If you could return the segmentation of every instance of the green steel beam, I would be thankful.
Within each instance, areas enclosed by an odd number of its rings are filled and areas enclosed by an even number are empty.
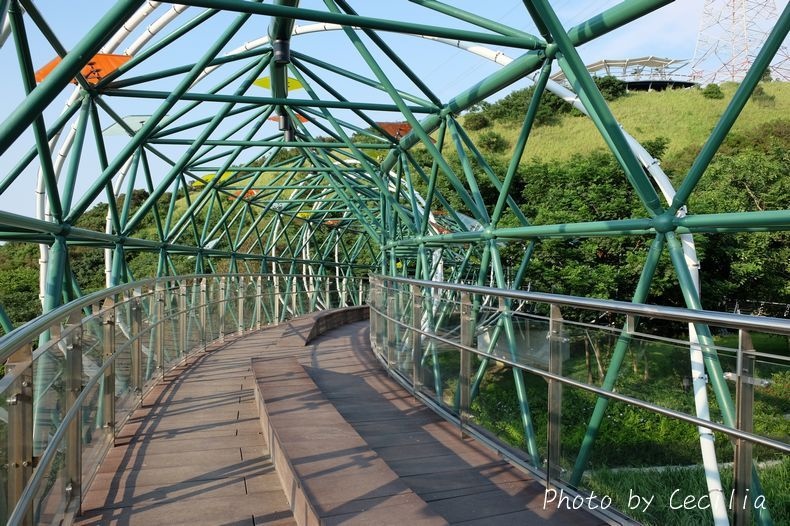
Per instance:
[[[136,67],[141,63],[149,59],[190,31],[196,28],[219,12],[215,10],[207,10],[198,14],[191,20],[174,31],[144,49],[139,51],[128,61],[120,65],[117,69],[101,79],[96,86],[97,90],[103,91],[109,83],[113,83],[115,79]]]
[[[243,95],[215,94],[190,92],[179,96],[180,100],[207,102],[238,103],[247,103],[259,105],[264,105],[268,104],[278,106],[301,107],[333,108],[340,109],[356,109],[372,111],[400,112],[400,108],[396,105],[391,104],[325,100],[312,100],[255,96]],[[166,100],[171,98],[172,93],[166,91],[119,89],[107,89],[103,95],[116,97]],[[413,113],[432,113],[432,109],[421,106],[408,106]]]
[[[61,196],[61,210],[67,214],[70,210],[73,194],[76,183],[80,165],[82,151],[88,122],[91,100],[89,96],[83,96],[78,120],[76,124],[76,132],[70,152],[70,160],[68,168],[65,175],[65,179]]]
[[[118,0],[83,38],[76,43],[72,49],[43,81],[35,87],[25,99],[0,125],[0,154],[3,154],[22,132],[31,125],[79,72],[90,57],[94,56],[105,42],[120,28],[129,16],[143,4],[143,0]]]
[[[56,175],[53,166],[46,137],[46,129],[42,114],[37,114],[32,121],[33,129],[38,157],[41,163],[41,171],[52,216],[60,223],[64,215],[59,197]],[[13,35],[26,96],[23,106],[27,105],[36,92],[36,84],[31,56],[21,8],[16,0],[12,0],[8,13],[11,28]],[[0,125],[0,142],[4,131],[11,125],[6,122]],[[0,155],[4,151],[0,144]]]
[[[609,399],[604,397],[598,397],[575,462],[574,468],[570,478],[570,484],[578,486],[588,463],[592,449],[609,403]],[[632,299],[632,303],[644,303],[647,299],[650,287],[661,257],[665,242],[665,236],[659,233],[652,242],[635,291]],[[612,355],[606,374],[601,385],[602,389],[613,390],[618,377],[622,364],[631,341],[631,336],[627,329],[634,329],[627,327],[620,333]]]
[[[759,51],[745,77],[738,87],[735,94],[717,123],[675,195],[667,213],[674,215],[680,207],[685,205],[691,193],[703,175],[705,171],[749,99],[750,96],[790,31],[790,4],[786,4],[779,19]]]
[[[467,89],[449,101],[444,108],[443,113],[459,114],[536,70],[545,58],[545,54],[528,52],[518,57],[498,71]],[[675,0],[626,0],[619,4],[572,28],[567,32],[573,45],[581,45],[627,24]],[[430,116],[421,122],[422,129],[429,133],[435,130],[441,123],[441,116]],[[407,150],[420,141],[417,134],[411,132],[400,140],[401,149]],[[390,154],[382,163],[382,170],[390,170],[396,161],[394,154]]]
[[[340,149],[347,148],[350,146],[339,142],[336,143],[317,141],[279,141],[273,140],[269,141],[261,140],[233,140],[229,139],[221,140],[207,139],[199,143],[206,146],[261,146],[265,147],[278,146],[286,148],[306,147],[315,148]],[[150,139],[149,144],[184,145],[192,145],[197,141],[194,139]],[[394,146],[390,144],[374,143],[354,143],[355,148],[374,149],[390,149]]]
[[[584,103],[606,143],[621,165],[635,190],[651,216],[660,215],[663,211],[657,194],[640,162],[628,144],[623,131],[614,117],[578,53],[573,42],[569,37],[556,14],[547,0],[532,0],[532,4],[541,18],[542,23],[548,28],[560,53],[558,61],[567,77]]]
[[[475,42],[527,49],[540,49],[542,43],[538,38],[514,37],[471,31],[369,17],[348,15],[335,12],[330,12],[268,4],[254,4],[245,0],[189,0],[188,5],[246,13],[264,15],[302,20],[333,23],[349,27],[357,27],[399,33],[433,36]]]
[[[409,0],[410,2],[436,11],[494,32],[507,36],[518,38],[528,38],[540,42],[539,38],[535,36],[495,21],[490,20],[476,14],[433,0]]]

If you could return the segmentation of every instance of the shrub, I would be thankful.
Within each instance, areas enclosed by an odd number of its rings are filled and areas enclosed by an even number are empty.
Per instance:
[[[499,133],[492,131],[486,131],[481,134],[477,141],[480,148],[492,153],[499,153],[505,150],[509,145],[506,139]]]
[[[466,129],[474,131],[482,129],[489,126],[490,122],[488,118],[482,113],[478,112],[473,112],[466,115],[464,119],[464,125]]]
[[[515,121],[522,121],[526,113],[533,90],[533,88],[528,88],[511,92],[503,98],[492,104],[486,108],[486,115],[492,120]]]
[[[702,91],[703,97],[711,99],[720,99],[724,98],[724,94],[721,89],[717,84],[708,84]]]
[[[754,89],[751,96],[751,100],[761,107],[775,107],[775,96],[768,94],[764,89],[762,85],[758,84]]]
[[[600,77],[593,77],[596,85],[606,101],[613,101],[627,94],[627,83],[611,75]]]

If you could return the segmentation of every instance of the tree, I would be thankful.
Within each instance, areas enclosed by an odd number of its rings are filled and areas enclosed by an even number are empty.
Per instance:
[[[771,301],[790,303],[790,235],[786,232],[765,232],[761,233],[720,234],[701,237],[698,243],[704,270],[702,274],[703,296],[733,300],[742,299]],[[690,199],[689,209],[698,213],[716,213],[764,210],[782,210],[790,208],[790,156],[786,147],[767,152],[747,148],[731,155],[717,158],[708,170]]]
[[[468,130],[474,131],[482,129],[490,125],[489,119],[481,112],[473,112],[465,115],[463,121],[464,127]]]
[[[494,131],[487,131],[482,133],[478,139],[478,146],[484,150],[493,153],[502,153],[509,145],[508,141],[499,133]]]
[[[606,101],[613,101],[627,94],[627,83],[611,75],[608,75],[600,77],[597,76],[593,77],[594,81]]]
[[[0,301],[12,322],[17,326],[34,318],[41,314],[41,306],[38,296],[38,269],[27,266],[8,268],[0,272]]]
[[[711,83],[706,86],[702,91],[703,97],[710,99],[720,99],[724,98],[724,94],[719,86],[716,84]]]

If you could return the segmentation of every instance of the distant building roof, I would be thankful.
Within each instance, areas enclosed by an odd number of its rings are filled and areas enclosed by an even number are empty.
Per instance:
[[[586,65],[587,70],[591,73],[604,72],[605,75],[611,75],[628,82],[633,81],[656,80],[668,80],[672,79],[687,80],[687,74],[676,75],[678,71],[690,62],[686,59],[673,59],[648,56],[638,58],[616,59],[605,59]],[[561,70],[550,78],[558,82],[567,82],[565,75]]]

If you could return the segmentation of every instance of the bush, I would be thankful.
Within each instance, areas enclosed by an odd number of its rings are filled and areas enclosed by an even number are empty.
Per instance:
[[[488,118],[482,113],[478,112],[468,113],[465,117],[463,122],[466,129],[473,131],[479,130],[489,126],[490,122]]]
[[[720,99],[724,98],[724,94],[721,89],[717,84],[708,84],[702,91],[703,97],[711,99]]]
[[[492,104],[485,109],[486,114],[490,119],[515,122],[522,121],[526,113],[533,92],[533,88],[528,88],[514,91],[510,93],[503,98]]]
[[[775,96],[768,94],[764,89],[762,85],[758,84],[754,89],[751,96],[751,100],[761,107],[775,107]]]
[[[491,153],[499,153],[505,150],[509,145],[506,139],[499,133],[492,131],[488,131],[481,134],[477,141],[479,147]]]
[[[593,77],[594,81],[605,100],[612,101],[626,95],[627,91],[627,83],[611,75],[600,77]]]

